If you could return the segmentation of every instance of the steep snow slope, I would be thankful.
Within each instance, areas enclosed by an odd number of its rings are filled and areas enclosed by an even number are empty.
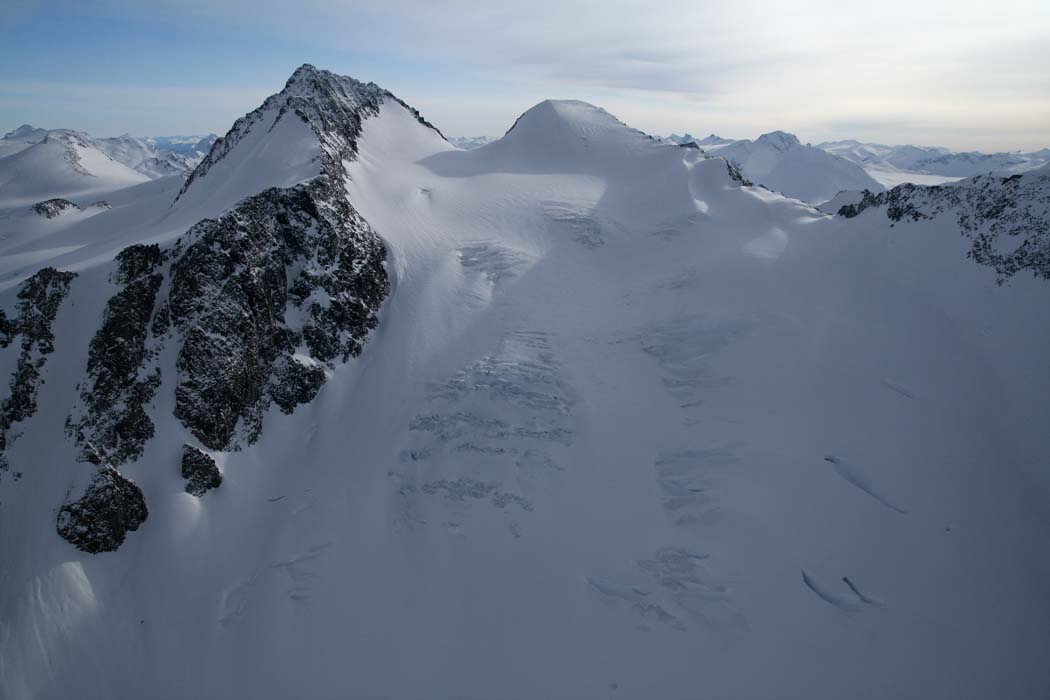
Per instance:
[[[778,131],[762,135],[755,141],[743,140],[727,143],[711,142],[701,146],[705,151],[737,163],[744,176],[771,189],[815,204],[826,201],[842,190],[867,190],[879,191],[884,188],[859,166],[815,147],[802,145],[794,135]]]
[[[503,139],[473,151],[457,151],[394,97],[308,69],[227,135],[180,197],[164,180],[140,186],[140,195],[51,237],[54,247],[83,235],[82,248],[49,259],[78,273],[53,319],[54,349],[43,368],[35,415],[20,424],[6,453],[23,476],[1,479],[0,687],[5,697],[564,697],[690,697],[941,698],[1036,697],[1050,680],[1040,655],[1050,640],[1046,626],[1047,412],[1050,323],[1045,280],[1018,273],[998,287],[994,269],[970,260],[954,214],[894,221],[871,206],[855,218],[833,217],[735,179],[725,161],[653,141],[584,102],[544,102],[525,113]],[[337,156],[349,203],[384,240],[392,289],[360,358],[323,367],[327,379],[314,399],[291,412],[265,411],[258,440],[231,451],[209,448],[223,482],[200,497],[187,493],[179,462],[194,433],[177,419],[176,333],[154,359],[162,382],[145,409],[157,432],[119,471],[139,486],[150,514],[115,552],[80,552],[56,534],[56,510],[94,467],[77,460],[81,445],[62,437],[104,310],[126,284],[110,260],[119,245],[150,240],[212,241],[185,232],[195,216],[216,216],[254,186],[302,187],[301,177],[332,184]],[[236,233],[225,243],[268,236],[239,222],[255,215],[244,204],[203,231]],[[8,373],[19,358],[21,339],[0,355]],[[274,307],[260,297],[243,317],[262,318]],[[1050,185],[1033,180],[1028,197],[1043,197]],[[2,306],[14,317],[12,288]]]

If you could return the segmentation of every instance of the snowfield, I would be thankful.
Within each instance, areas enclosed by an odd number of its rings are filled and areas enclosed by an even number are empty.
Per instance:
[[[583,101],[546,101],[525,112],[503,138],[471,150],[457,149],[393,95],[304,66],[281,95],[182,191],[182,178],[161,178],[113,191],[105,210],[0,226],[0,307],[14,320],[25,281],[45,265],[77,273],[51,324],[54,352],[23,351],[29,331],[0,349],[0,370],[13,379],[21,361],[44,359],[33,414],[5,428],[7,471],[0,471],[0,696],[7,698],[897,698],[1039,698],[1050,684],[1049,596],[1050,416],[1050,282],[1027,268],[998,284],[996,270],[970,259],[954,215],[894,220],[878,205],[845,219],[744,181],[725,159],[654,140]],[[59,508],[78,497],[94,470],[66,428],[81,403],[90,343],[121,284],[113,258],[128,245],[156,242],[168,257],[186,254],[197,222],[227,213],[251,194],[328,179],[338,156],[340,193],[384,243],[390,288],[360,356],[328,362],[298,347],[295,362],[323,370],[324,386],[290,413],[269,407],[257,441],[211,450],[174,413],[186,365],[178,351],[188,330],[149,331],[141,378],[155,365],[161,384],[145,409],[156,429],[140,456],[115,466],[141,490],[149,515],[114,552],[81,552],[55,532]],[[213,458],[223,483],[199,497],[188,493],[179,465],[185,443]],[[353,107],[360,123],[326,123],[320,138],[309,103],[329,116],[328,103]],[[233,209],[233,240],[263,236],[247,210]],[[1022,175],[1028,189],[1050,198],[1050,173]],[[165,271],[158,299],[174,284]]]

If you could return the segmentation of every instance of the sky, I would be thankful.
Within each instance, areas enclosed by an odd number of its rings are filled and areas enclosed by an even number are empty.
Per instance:
[[[551,1],[371,0],[5,0],[0,11],[0,131],[28,123],[47,128],[76,128],[100,136],[224,133],[236,119],[279,90],[297,65],[308,63],[385,87],[413,106],[448,135],[502,135],[521,112],[546,98],[581,99],[602,106],[630,125],[656,135],[687,132],[749,139],[777,128],[796,133],[804,143],[840,139],[944,146],[958,150],[1032,150],[1050,145],[1050,1],[834,0],[711,2],[704,0],[571,0]]]

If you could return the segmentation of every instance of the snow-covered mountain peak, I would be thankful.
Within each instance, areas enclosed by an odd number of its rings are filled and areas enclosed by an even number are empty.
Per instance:
[[[544,171],[612,173],[617,171],[617,164],[636,157],[640,153],[668,147],[664,144],[625,124],[605,110],[585,102],[574,100],[546,100],[525,111],[502,138],[475,151],[480,159],[494,159],[506,167],[537,169]]]
[[[814,147],[801,144],[795,135],[782,131],[773,131],[762,135],[753,141],[742,140],[723,145],[701,145],[708,152],[723,157],[737,164],[745,177],[770,189],[814,203],[827,201],[843,190],[865,190],[880,191],[884,188],[857,164]]]
[[[712,133],[700,140],[696,141],[697,144],[701,146],[716,145],[723,145],[732,143],[732,139],[728,139],[717,135]]]
[[[243,194],[258,190],[258,185],[286,186],[314,177],[324,170],[334,174],[342,169],[342,163],[356,159],[358,138],[364,120],[378,115],[381,105],[387,100],[395,102],[411,113],[420,124],[437,131],[412,108],[375,83],[366,83],[305,64],[295,70],[280,92],[270,97],[257,109],[237,120],[226,135],[216,140],[208,154],[190,175],[179,194],[180,199],[200,179],[236,151],[244,154],[236,159],[230,170],[245,174],[253,171],[262,177],[276,180],[272,182],[253,181]]]
[[[779,151],[784,152],[801,146],[799,139],[793,134],[778,130],[761,135],[756,141],[756,143],[769,146]]]
[[[319,69],[309,64],[304,64],[293,72],[282,91],[275,96],[279,101],[292,102],[296,98],[304,98],[310,101],[331,100],[336,107],[344,109],[364,106],[376,101],[388,93],[373,82],[364,83],[348,76],[341,76],[326,70]]]
[[[89,148],[93,146],[90,142],[90,138],[86,133],[65,129],[58,129],[47,132],[41,142],[44,143],[57,143],[69,146],[74,145],[78,145],[85,148]]]
[[[29,124],[23,124],[14,130],[5,134],[3,138],[6,139],[12,139],[25,140],[39,135],[41,138],[46,134],[46,130],[37,128]]]
[[[579,100],[545,100],[523,113],[507,133],[506,137],[517,140],[524,139],[549,143],[560,139],[577,140],[637,139],[641,138],[648,139],[642,132],[632,129],[604,109]]]

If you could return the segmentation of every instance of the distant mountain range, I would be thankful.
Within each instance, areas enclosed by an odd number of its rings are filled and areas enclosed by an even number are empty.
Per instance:
[[[694,144],[710,155],[722,156],[734,163],[745,177],[776,191],[816,204],[829,200],[842,191],[869,190],[875,192],[906,182],[929,185],[946,183],[981,174],[1009,175],[1039,167],[1050,162],[1050,148],[1026,153],[1006,153],[954,152],[941,147],[893,146],[849,140],[803,145],[795,135],[781,131],[767,133],[754,140],[727,138],[713,134],[700,138],[689,133],[672,135],[659,139],[666,143],[678,145]],[[494,141],[494,136],[452,137],[448,140],[458,148],[465,150],[476,149]]]
[[[699,145],[706,153],[723,157],[737,165],[746,178],[771,189],[813,203],[827,201],[843,190],[865,190],[880,191],[885,188],[860,166],[815,147],[801,144],[796,136],[782,131],[775,131],[763,135],[754,141],[746,140],[729,141],[712,135]]]
[[[42,129],[26,124],[4,135],[0,140],[0,199],[39,199],[51,197],[97,196],[139,182],[175,175],[185,176],[199,163],[216,139],[214,134],[197,136],[134,137],[129,135],[105,138],[93,137],[84,132],[67,129]]]
[[[975,151],[955,152],[945,148],[907,145],[889,146],[881,144],[845,140],[821,143],[818,147],[861,166],[888,187],[907,181],[916,184],[929,184],[980,175],[1011,175],[1040,167],[1050,162],[1050,148],[1024,153],[1011,153],[1003,152],[987,154]]]
[[[448,137],[449,142],[461,150],[474,150],[497,140],[496,137],[486,136],[477,136],[473,137]]]

